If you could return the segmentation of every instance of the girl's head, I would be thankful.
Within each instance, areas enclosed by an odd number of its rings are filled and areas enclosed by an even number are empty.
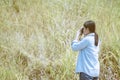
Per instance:
[[[86,35],[90,33],[95,33],[95,44],[97,47],[98,43],[98,36],[95,30],[96,28],[95,22],[91,20],[87,21],[86,21],[83,26],[84,26],[83,32],[85,36]]]
[[[96,25],[95,27],[95,22],[91,20],[87,21],[86,21],[83,26],[84,26],[84,32],[83,30],[84,34],[85,35],[86,35],[90,33],[95,33],[95,29]]]

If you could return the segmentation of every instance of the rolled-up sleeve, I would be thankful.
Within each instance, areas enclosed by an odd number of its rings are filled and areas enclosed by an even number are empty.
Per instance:
[[[83,49],[88,46],[88,40],[85,38],[80,41],[75,41],[77,40],[72,41],[71,46],[73,51],[78,51]]]

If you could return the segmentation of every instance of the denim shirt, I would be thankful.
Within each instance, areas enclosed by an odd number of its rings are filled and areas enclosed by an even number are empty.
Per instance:
[[[99,45],[100,41],[98,42],[98,46],[95,46],[94,42],[95,43],[94,35],[96,34],[92,33],[91,33],[89,34],[82,39],[83,40],[78,41],[74,40],[71,45],[73,51],[79,51],[77,62],[76,69],[76,73],[84,72],[85,73],[93,77],[95,77],[99,76],[100,68],[100,66],[98,58],[99,56],[98,55],[99,49],[100,43]]]

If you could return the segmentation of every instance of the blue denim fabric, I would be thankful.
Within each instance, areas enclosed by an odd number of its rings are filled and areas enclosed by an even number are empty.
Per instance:
[[[78,79],[83,80],[98,80],[98,77],[93,77],[86,74],[82,72],[81,72],[79,76],[80,78]]]

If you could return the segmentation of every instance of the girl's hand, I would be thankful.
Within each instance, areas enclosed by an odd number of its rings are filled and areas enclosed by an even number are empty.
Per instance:
[[[75,40],[79,40],[79,38],[83,33],[82,29],[84,28],[82,27],[77,31]]]
[[[81,33],[81,30],[79,29],[77,32],[78,37]]]
[[[77,32],[77,35],[82,35],[83,33],[83,29],[85,28],[81,27]]]

